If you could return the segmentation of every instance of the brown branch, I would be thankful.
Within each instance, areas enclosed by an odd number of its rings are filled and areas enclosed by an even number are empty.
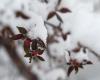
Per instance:
[[[27,68],[20,57],[19,57],[17,52],[15,48],[13,47],[11,41],[12,43],[12,41],[8,39],[8,40],[1,37],[0,38],[0,44],[4,46],[7,51],[9,56],[13,62],[13,64],[14,62],[20,72],[21,74],[22,72],[23,76],[24,76],[28,79],[26,80],[38,80],[37,76],[30,71],[31,70]]]
[[[100,62],[100,55],[95,51],[91,49],[91,48],[84,45],[80,43],[78,43],[79,46],[85,48],[87,48],[93,55],[97,57]]]
[[[17,67],[20,73],[25,77],[26,77],[27,80],[38,80],[38,76],[37,78],[36,74],[32,73],[30,69],[31,68],[29,68],[25,65],[23,61],[18,54],[16,50],[16,48],[14,43],[15,42],[10,39],[6,37],[10,37],[9,36],[9,35],[13,35],[13,34],[12,30],[8,27],[4,28],[0,33],[1,33],[0,38],[0,46],[4,46],[8,53],[8,55],[11,59],[12,61]],[[8,33],[8,36],[7,35]],[[5,37],[5,35],[6,35],[6,36]]]
[[[58,27],[53,24],[46,21],[44,21],[45,26],[46,24],[52,27]]]

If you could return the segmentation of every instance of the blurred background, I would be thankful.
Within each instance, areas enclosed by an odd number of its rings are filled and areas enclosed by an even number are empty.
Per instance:
[[[94,55],[90,51],[88,55],[91,60],[92,60],[93,64],[94,65],[86,65],[83,70],[81,68],[77,74],[73,71],[70,76],[69,78],[67,75],[68,67],[66,63],[67,63],[65,56],[65,53],[66,49],[70,50],[75,47],[76,47],[76,42],[79,41],[91,48],[98,53],[100,50],[99,51],[100,44],[99,40],[100,36],[99,37],[100,27],[99,29],[100,23],[100,0],[62,0],[61,4],[58,6],[56,6],[59,0],[0,0],[0,80],[100,80],[100,61],[99,63],[100,58],[100,54]],[[9,36],[11,36],[19,33],[18,29],[15,27],[18,26],[26,28],[27,30],[31,30],[32,29],[34,33],[34,27],[35,26],[39,28],[36,30],[37,34],[40,33],[41,38],[45,44],[46,42],[45,38],[47,38],[46,35],[50,36],[49,40],[48,49],[50,50],[45,50],[43,55],[41,56],[46,60],[44,61],[45,62],[32,60],[31,64],[30,62],[29,64],[29,58],[24,57],[25,53],[23,49],[23,42],[22,40],[14,41],[9,39]],[[48,20],[47,19],[48,14],[51,12],[61,8],[62,7],[66,7],[68,8],[73,12],[65,14],[57,12],[60,16],[62,19],[64,23],[59,24],[60,21],[54,16],[52,19]],[[62,26],[63,34],[65,34],[70,31],[73,35],[68,35],[68,40],[62,40],[66,38],[58,35],[61,33],[58,27],[56,32],[56,28],[52,28],[56,26],[58,25]],[[92,33],[91,31],[89,32],[91,25],[93,25],[93,35]],[[56,40],[52,40],[55,34],[56,34],[55,38]],[[33,35],[37,35],[35,33],[31,34],[31,36],[34,37]],[[47,31],[47,34],[43,29],[45,28]],[[55,43],[56,41],[58,39],[59,43]],[[44,25],[44,22],[46,22],[46,25]],[[43,28],[41,26],[45,27]],[[50,26],[54,26],[52,27],[50,27]]]

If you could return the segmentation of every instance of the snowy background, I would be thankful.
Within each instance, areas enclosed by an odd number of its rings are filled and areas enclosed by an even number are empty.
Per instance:
[[[100,80],[100,61],[99,63],[100,57],[100,30],[100,0],[62,0],[60,5],[56,8],[60,9],[63,7],[65,7],[71,10],[71,13],[61,13],[58,11],[55,13],[59,14],[63,21],[63,23],[61,23],[61,28],[64,35],[68,32],[72,33],[71,34],[67,36],[67,40],[63,40],[62,36],[61,38],[61,33],[58,32],[55,37],[55,39],[60,43],[52,43],[48,45],[48,49],[50,50],[50,54],[49,55],[47,49],[42,56],[44,57],[45,61],[43,62],[38,62],[32,61],[32,63],[29,63],[29,59],[24,57],[25,52],[24,51],[22,45],[22,41],[16,41],[17,50],[19,54],[18,54],[23,60],[26,65],[31,68],[31,71],[37,74],[40,80]],[[46,4],[45,0],[0,0],[0,31],[7,25],[9,25],[14,32],[16,34],[20,33],[19,32],[16,26],[24,27],[24,28],[28,30],[28,37],[32,39],[35,39],[39,37],[47,46],[47,39],[48,35],[54,35],[55,33],[53,29],[55,29],[54,28],[47,24],[45,26],[44,22],[51,23],[56,26],[59,25],[59,20],[57,20],[56,16],[52,17],[51,19],[47,20],[47,17],[50,12],[55,11],[55,8],[57,4],[58,0],[46,0],[49,2],[47,3]],[[11,60],[7,54],[7,52],[4,47],[0,46],[0,80],[27,80],[26,78],[21,75],[16,67],[16,66]],[[88,60],[93,62],[93,65],[88,65],[84,66],[84,69],[80,69],[78,73],[76,75],[73,70],[70,76],[71,77],[67,77],[68,65],[65,63],[69,62],[69,56],[67,51],[71,51],[71,57],[78,60],[79,62],[83,62],[83,59]],[[83,46],[87,47],[86,54],[83,53],[83,48],[77,53],[73,52],[72,50],[76,48],[77,47],[77,43],[81,43]],[[16,17],[15,13],[16,11],[20,11],[29,16],[31,18],[27,20],[19,17]],[[94,56],[92,52],[93,50],[96,54],[97,52],[98,57]]]

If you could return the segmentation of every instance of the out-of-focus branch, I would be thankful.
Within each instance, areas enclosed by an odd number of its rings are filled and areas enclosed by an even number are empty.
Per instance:
[[[77,44],[81,47],[87,48],[94,56],[96,56],[99,61],[100,61],[100,55],[90,48],[86,46],[82,45],[84,44],[79,43]]]
[[[0,46],[4,46],[8,53],[8,54],[12,61],[17,67],[20,73],[25,77],[26,77],[27,80],[38,80],[38,76],[37,78],[36,74],[32,73],[30,69],[26,66],[22,60],[18,55],[18,54],[14,45],[14,42],[8,38],[6,38],[0,35]],[[9,28],[8,27],[8,29],[9,29]]]
[[[54,27],[58,27],[53,24],[46,21],[44,21],[45,26],[46,24],[54,28]]]

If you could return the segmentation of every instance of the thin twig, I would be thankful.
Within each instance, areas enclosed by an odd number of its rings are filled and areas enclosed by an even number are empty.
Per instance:
[[[38,80],[37,76],[30,71],[31,70],[27,68],[20,57],[19,57],[17,52],[15,48],[13,47],[12,46],[11,42],[13,41],[9,40],[5,39],[7,40],[3,39],[5,38],[0,37],[0,45],[4,46],[7,51],[9,56],[13,62],[17,67],[21,74],[22,73],[27,79],[28,80]]]
[[[10,39],[6,37],[10,36],[9,35],[9,34],[13,34],[12,30],[8,27],[5,28],[5,30],[4,28],[2,32],[0,32],[1,33],[0,38],[0,46],[4,46],[4,47],[7,51],[8,56],[9,56],[12,61],[17,67],[20,73],[25,77],[26,77],[27,80],[38,80],[38,78],[36,74],[31,72],[31,70],[25,65],[23,61],[18,54],[17,50],[16,52],[16,48],[14,43],[15,42]],[[8,34],[8,36],[6,35]],[[8,32],[9,32],[10,33],[8,33]],[[5,35],[7,36],[4,36]]]
[[[84,44],[78,43],[79,46],[86,48],[95,56],[97,57],[100,62],[100,55],[93,50],[89,47],[82,45]]]
[[[52,27],[58,27],[53,24],[46,21],[44,21],[45,26],[46,24]]]

